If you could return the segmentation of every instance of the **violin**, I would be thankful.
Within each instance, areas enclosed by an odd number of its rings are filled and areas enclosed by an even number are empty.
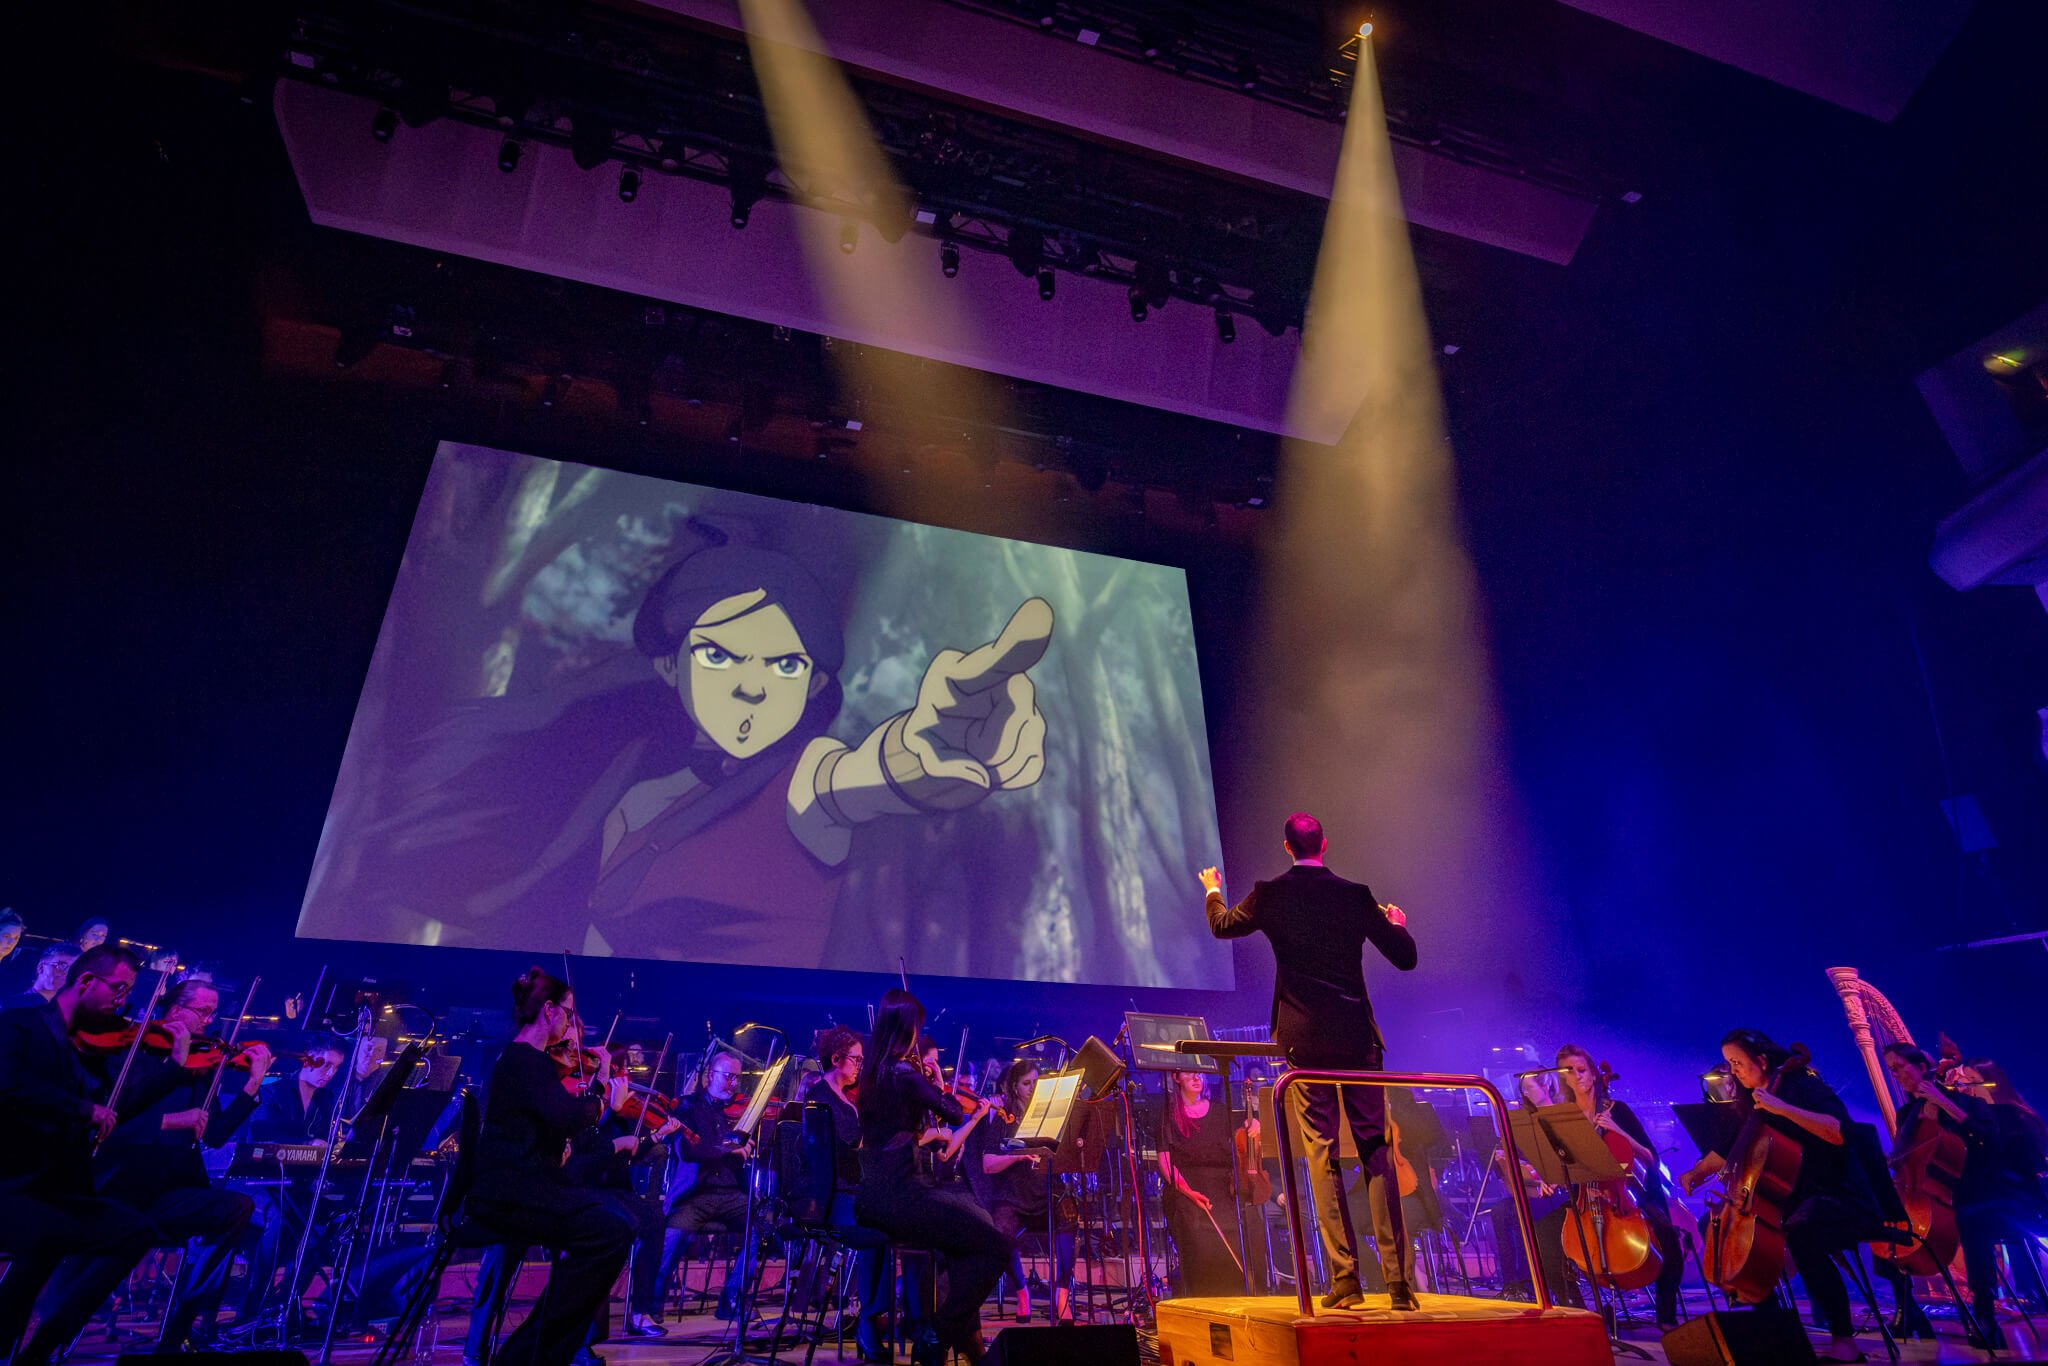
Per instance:
[[[606,1055],[600,1049],[583,1045],[573,1040],[566,1039],[549,1047],[548,1055],[555,1063],[558,1075],[564,1078],[579,1076],[587,1078],[598,1071]]]
[[[1272,1199],[1272,1181],[1263,1164],[1262,1137],[1253,1135],[1250,1131],[1258,1110],[1258,1088],[1255,1082],[1247,1092],[1247,1123],[1236,1130],[1233,1136],[1237,1159],[1240,1190],[1244,1199],[1253,1204],[1264,1204]]]
[[[1562,1240],[1565,1254],[1592,1282],[1624,1291],[1641,1288],[1655,1282],[1662,1269],[1662,1254],[1652,1229],[1630,1189],[1631,1175],[1581,1186],[1572,1196],[1572,1212],[1564,1224]],[[1634,1171],[1635,1155],[1630,1139],[1616,1130],[1603,1128],[1599,1132],[1609,1151],[1626,1174]],[[1598,1064],[1595,1086],[1598,1116],[1611,1117],[1614,1103],[1607,1099],[1607,1089],[1620,1078],[1604,1060]]]
[[[1784,1207],[1796,1183],[1803,1160],[1801,1143],[1766,1123],[1766,1113],[1758,1108],[1748,1118],[1732,1144],[1722,1175],[1726,1196],[1711,1208],[1705,1231],[1706,1273],[1734,1299],[1745,1304],[1761,1304],[1770,1298],[1783,1271],[1787,1248],[1783,1234]],[[1765,1088],[1774,1094],[1783,1077],[1806,1070],[1811,1055],[1803,1045],[1793,1044],[1788,1059],[1765,1080]]]
[[[1390,1107],[1387,1118],[1385,1140],[1390,1156],[1399,1196],[1404,1198],[1415,1194],[1419,1188],[1419,1179],[1413,1165],[1403,1151],[1398,1127],[1392,1117]]]
[[[167,1027],[155,1021],[143,1027],[131,1021],[107,1030],[86,1030],[73,1035],[73,1044],[79,1053],[89,1056],[108,1056],[125,1052],[136,1045],[138,1028],[140,1032],[140,1051],[168,1059],[175,1053],[176,1041]],[[183,1067],[196,1071],[224,1065],[232,1069],[246,1071],[251,1067],[249,1047],[232,1050],[226,1041],[208,1035],[194,1035],[189,1038],[188,1052]]]

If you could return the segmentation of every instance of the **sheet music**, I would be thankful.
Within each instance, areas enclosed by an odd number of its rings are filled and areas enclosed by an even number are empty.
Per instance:
[[[789,1060],[790,1054],[785,1054],[773,1063],[763,1075],[740,1118],[735,1125],[736,1131],[750,1135],[755,1132],[767,1105],[778,1090]]]
[[[1016,1142],[1057,1141],[1078,1098],[1081,1076],[1079,1071],[1041,1076],[1035,1086],[1025,1113],[1012,1137]]]

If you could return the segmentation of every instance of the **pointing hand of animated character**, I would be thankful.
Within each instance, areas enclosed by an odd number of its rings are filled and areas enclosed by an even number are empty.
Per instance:
[[[900,732],[886,759],[894,785],[919,805],[948,809],[970,806],[991,792],[1031,786],[1043,775],[1045,724],[1028,671],[1045,655],[1055,622],[1049,603],[1032,597],[1017,609],[994,641],[971,651],[943,650],[933,658],[920,684],[916,704],[900,721]]]

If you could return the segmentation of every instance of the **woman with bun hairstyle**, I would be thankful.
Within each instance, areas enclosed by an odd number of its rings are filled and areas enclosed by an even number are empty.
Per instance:
[[[581,1348],[627,1258],[637,1228],[633,1217],[612,1194],[571,1185],[562,1160],[572,1137],[596,1124],[606,1108],[605,1095],[616,1092],[606,1057],[582,1096],[566,1091],[546,1050],[568,1035],[574,1015],[574,995],[563,981],[534,966],[511,985],[517,1032],[491,1072],[476,1160],[475,1182],[465,1206],[465,1215],[502,1234],[504,1243],[540,1245],[557,1254],[548,1284],[535,1310],[508,1339],[495,1359],[505,1366],[566,1366]]]
[[[922,1005],[907,991],[892,989],[881,999],[858,1085],[861,1179],[854,1205],[859,1222],[906,1246],[931,1249],[945,1256],[947,1295],[913,1345],[912,1360],[919,1366],[938,1366],[950,1348],[972,1364],[986,1353],[980,1336],[979,1311],[1008,1264],[1011,1244],[965,1189],[938,1189],[916,1170],[918,1136],[933,1117],[953,1126],[965,1122],[964,1110],[921,1065],[917,1052],[925,1017]]]

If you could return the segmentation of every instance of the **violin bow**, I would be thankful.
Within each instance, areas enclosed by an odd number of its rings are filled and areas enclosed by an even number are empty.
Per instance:
[[[168,983],[170,973],[160,972],[151,994],[137,1021],[134,1035],[124,1055],[122,1064],[110,1089],[106,1105],[106,1109],[118,1111],[118,1102],[137,1055],[150,1018]],[[96,1134],[91,1150],[96,1153],[102,1141]]]
[[[658,1089],[659,1077],[674,1037],[672,1031],[665,1037],[650,1077],[649,1094],[643,1097],[640,1111],[630,1135],[637,1140],[641,1136],[647,1115],[647,1108],[652,1096]]]
[[[576,1056],[576,1075],[579,1087],[587,1085],[587,1070],[584,1063],[582,1021],[580,1009],[572,1016],[576,1025],[575,1037],[571,1041]],[[562,981],[572,997],[575,991],[571,969],[571,952],[565,948],[562,952],[564,972]]]
[[[262,980],[260,974],[252,977],[240,1010],[228,1035],[221,1059],[215,1066],[206,1094],[199,1107],[203,1113],[210,1113],[217,1097],[230,1060],[234,1055],[234,1048],[252,1005],[254,996]]]

